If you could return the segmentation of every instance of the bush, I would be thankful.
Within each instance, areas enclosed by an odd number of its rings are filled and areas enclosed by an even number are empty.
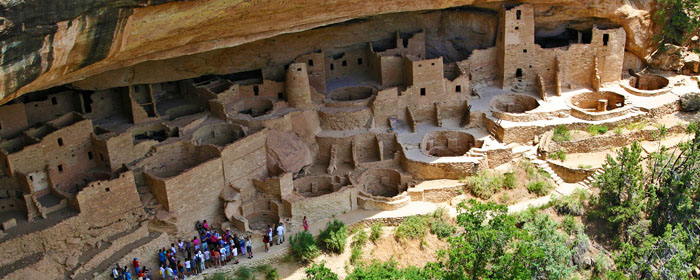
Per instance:
[[[553,188],[553,186],[550,182],[546,181],[533,181],[535,182],[530,182],[527,186],[528,192],[536,194],[538,196],[543,196],[550,192]]]
[[[335,253],[339,254],[344,252],[345,247],[347,240],[349,234],[347,228],[343,222],[336,219],[332,220],[334,221],[329,222],[326,226],[320,233],[318,237],[319,243],[323,249],[329,252]]]
[[[576,227],[576,222],[573,216],[570,215],[566,215],[563,220],[562,222],[562,226],[565,232],[570,235],[573,233]]]
[[[325,265],[325,261],[319,264],[314,264],[308,268],[305,269],[306,280],[339,280],[338,276],[328,268]]]
[[[423,216],[410,216],[405,218],[403,222],[395,229],[395,234],[396,238],[404,240],[405,239],[423,239],[427,232],[428,226],[428,219]]]
[[[583,189],[577,189],[575,192],[568,196],[556,196],[552,198],[551,203],[553,207],[559,214],[564,215],[572,215],[579,216],[583,215],[585,210],[583,202],[587,197],[587,195]]]
[[[500,189],[505,185],[505,176],[500,174],[494,174],[488,170],[484,170],[475,175],[470,177],[466,179],[466,183],[470,190],[472,194],[482,199],[488,199]]]
[[[508,189],[512,189],[516,187],[517,180],[514,172],[506,172],[505,174],[504,172],[504,177],[503,186]]]
[[[442,239],[448,237],[452,235],[456,232],[456,228],[448,222],[444,220],[440,220],[436,219],[430,223],[430,228],[432,233],[437,235],[439,239]]]
[[[590,125],[587,129],[588,133],[592,135],[593,136],[606,133],[608,131],[608,127],[607,126],[599,125]]]
[[[392,259],[386,262],[381,262],[375,261],[369,264],[356,267],[347,277],[346,280],[358,280],[389,279],[416,280],[421,279],[429,279],[429,275],[424,275],[420,269],[415,267],[399,268],[397,262]]]
[[[364,246],[364,245],[367,241],[369,237],[367,232],[364,230],[359,230],[353,237],[352,246]]]
[[[619,126],[614,129],[615,134],[620,135],[622,135],[623,131],[622,127],[619,127]]]
[[[521,160],[519,163],[520,168],[522,168],[526,173],[527,174],[529,179],[531,179],[536,176],[535,175],[537,170],[536,166],[532,162],[525,160]]]
[[[212,276],[205,277],[205,280],[227,280],[232,279],[231,277],[227,276],[228,275],[222,272],[217,272],[211,275]]]
[[[563,125],[560,125],[555,128],[552,140],[556,142],[560,142],[569,141],[571,138],[570,132],[567,127]]]
[[[315,258],[320,255],[320,251],[313,237],[310,233],[306,232],[300,232],[290,237],[289,239],[291,252],[297,261],[304,263],[309,263]]]
[[[256,267],[256,271],[261,274],[265,275],[265,280],[276,280],[280,279],[278,274],[277,269],[268,264],[264,264]]]
[[[510,195],[509,197],[508,193],[503,193],[499,199],[500,203],[505,204],[507,205],[510,201]]]
[[[362,256],[362,247],[360,246],[353,246],[351,249],[350,264],[354,265],[358,263]]]
[[[235,273],[236,277],[233,279],[238,280],[250,280],[254,279],[253,271],[246,267],[240,267]]]
[[[377,222],[373,224],[372,225],[370,229],[370,240],[373,242],[375,242],[380,238],[383,231],[384,224],[381,222]]]

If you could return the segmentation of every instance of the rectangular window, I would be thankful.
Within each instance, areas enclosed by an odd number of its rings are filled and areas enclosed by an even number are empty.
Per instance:
[[[523,53],[527,53],[527,49],[523,49]]]
[[[283,94],[282,92],[278,92],[277,96],[278,98],[278,100],[283,100],[284,98]]]
[[[59,147],[62,146],[63,146],[63,142],[62,138],[58,138],[57,141]]]
[[[609,34],[604,34],[603,37],[603,45],[606,46],[608,45],[609,39]]]
[[[106,193],[107,192],[110,192],[110,188],[105,188]]]
[[[461,85],[456,85],[455,90],[455,92],[459,92],[457,93],[461,92]]]
[[[363,59],[362,58],[358,58],[357,63],[358,65],[362,65],[363,63]]]
[[[307,66],[313,66],[314,64],[313,65],[313,60],[311,59],[309,59],[307,64],[309,65]]]
[[[59,173],[62,173],[63,171],[63,167],[60,163],[57,167]]]
[[[88,159],[91,160],[93,159],[93,155],[92,152],[89,151],[88,154]]]
[[[519,21],[521,18],[521,10],[516,10],[516,16]]]
[[[256,96],[260,95],[259,94],[259,88],[258,86],[254,86],[253,89],[255,97]]]
[[[420,95],[422,96],[426,96],[426,90],[425,88],[421,88],[420,91]]]
[[[330,66],[330,70],[334,70],[334,64],[331,63]]]
[[[101,161],[105,161],[104,157],[102,153],[99,154],[100,158]]]
[[[343,60],[341,64],[343,66],[347,66],[347,61],[345,60]]]
[[[57,105],[57,99],[56,97],[52,97],[51,99],[52,105]]]

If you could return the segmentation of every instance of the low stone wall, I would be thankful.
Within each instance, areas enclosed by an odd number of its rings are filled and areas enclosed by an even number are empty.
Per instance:
[[[549,160],[546,161],[552,169],[564,182],[569,183],[574,183],[579,182],[583,180],[595,172],[595,169],[573,168],[562,165]]]
[[[357,197],[358,206],[364,209],[371,210],[394,210],[402,207],[406,205],[411,201],[411,197],[405,192],[393,197],[388,197],[374,196],[369,194],[365,192],[360,191]]]
[[[473,175],[480,170],[480,162],[448,162],[432,163],[416,161],[403,157],[401,161],[402,168],[413,175],[416,178],[425,180],[436,179],[457,179]]]
[[[462,194],[463,192],[464,185],[454,185],[456,186],[440,187],[435,188],[409,189],[408,192],[412,201],[424,201],[436,203],[444,202],[449,201],[456,196]]]
[[[569,153],[585,153],[602,151],[612,147],[621,147],[631,144],[636,141],[651,141],[655,140],[655,134],[659,130],[655,129],[645,129],[622,134],[607,134],[589,137],[579,140],[562,142],[558,143],[552,142],[553,145],[555,145],[553,150],[557,150],[561,149]],[[678,125],[667,128],[669,134],[682,133],[684,132],[684,128]]]
[[[117,252],[129,244],[147,236],[149,234],[147,226],[140,226],[139,228],[132,232],[115,240],[111,241],[111,244],[104,250],[100,252],[94,256],[84,264],[75,270],[73,274],[73,278],[77,275],[82,274],[94,269],[98,266],[103,262],[113,256]],[[122,264],[131,263],[129,262],[125,263]]]

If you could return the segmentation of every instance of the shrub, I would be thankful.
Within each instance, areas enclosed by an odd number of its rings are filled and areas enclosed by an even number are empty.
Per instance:
[[[552,140],[556,142],[560,142],[569,141],[571,138],[570,132],[567,127],[563,125],[560,125],[555,128]]]
[[[351,249],[350,263],[353,265],[355,265],[361,259],[362,255],[362,247],[360,246],[353,246]]]
[[[553,187],[551,183],[547,181],[532,181],[534,182],[530,182],[527,186],[528,192],[536,194],[538,196],[543,196],[550,192]]]
[[[233,278],[227,276],[225,273],[221,272],[217,272],[211,275],[212,276],[205,277],[205,280],[228,280]]]
[[[588,133],[592,135],[593,136],[606,133],[608,131],[608,127],[603,125],[590,125],[587,129]]]
[[[410,216],[405,218],[403,222],[395,229],[395,236],[399,239],[422,239],[425,235],[427,231],[428,227],[428,220],[423,216]]]
[[[499,199],[499,201],[503,204],[508,204],[508,203],[510,200],[510,198],[508,194],[507,193],[503,193]]]
[[[370,228],[370,240],[373,242],[375,242],[380,238],[383,231],[384,224],[381,222],[375,222]]]
[[[290,237],[289,239],[291,252],[295,259],[300,262],[305,263],[311,262],[314,258],[320,255],[320,251],[313,237],[310,233],[306,232],[300,232]]]
[[[429,279],[428,275],[424,275],[421,269],[415,267],[399,268],[397,262],[392,259],[390,261],[384,262],[373,261],[372,263],[363,265],[357,267],[347,276],[346,280],[393,279],[411,280],[416,279]]]
[[[343,222],[336,219],[332,220],[334,221],[328,222],[326,226],[320,233],[318,237],[319,243],[323,249],[329,252],[336,253],[341,253],[344,251],[347,240],[349,234],[347,228]]]
[[[542,178],[551,178],[551,174],[542,168],[538,168],[537,171],[538,175]]]
[[[306,280],[339,280],[338,276],[328,268],[325,265],[325,261],[318,264],[314,264],[308,268],[305,269]]]
[[[359,230],[353,237],[352,246],[364,246],[369,237],[367,232],[364,230]]]
[[[430,228],[432,233],[437,235],[439,239],[442,239],[448,237],[452,235],[456,232],[456,228],[448,222],[444,220],[440,220],[436,219],[430,223]]]
[[[504,172],[504,177],[503,186],[508,189],[512,189],[516,187],[517,180],[514,172],[506,172],[505,174]]]
[[[537,169],[533,163],[529,161],[525,160],[521,160],[519,163],[519,166],[525,171],[528,176],[529,179],[531,179],[536,176],[535,175]]]
[[[584,209],[583,200],[585,200],[585,193],[583,199],[581,199],[581,195],[573,194],[568,196],[557,196],[552,198],[551,203],[553,207],[559,214],[564,215],[571,215],[580,216],[584,214]]]
[[[658,131],[653,132],[652,135],[654,139],[658,141],[663,139],[666,138],[667,134],[668,134],[668,130],[665,125],[661,124],[657,125],[656,124],[657,130]]]
[[[594,270],[594,274],[598,276],[603,276],[607,274],[610,270],[610,266],[611,266],[609,259],[602,253],[598,254],[595,259]]]
[[[622,135],[623,131],[622,127],[619,127],[619,126],[614,129],[615,134],[620,135]]]
[[[265,280],[276,280],[280,279],[278,274],[277,269],[268,264],[264,264],[256,267],[256,271],[261,274],[265,275]]]
[[[482,199],[489,199],[493,194],[504,186],[505,176],[498,174],[494,174],[488,170],[484,170],[475,175],[470,177],[466,179],[466,183],[470,190],[472,194]]]
[[[563,220],[562,222],[562,226],[565,232],[570,235],[573,233],[576,227],[576,222],[573,216],[570,215],[566,215]]]
[[[250,269],[246,267],[242,266],[235,272],[236,277],[233,279],[238,280],[250,280],[254,279],[253,271]]]
[[[640,130],[647,126],[647,122],[643,120],[641,121],[639,121],[627,124],[625,127],[626,129],[631,131],[636,130]]]

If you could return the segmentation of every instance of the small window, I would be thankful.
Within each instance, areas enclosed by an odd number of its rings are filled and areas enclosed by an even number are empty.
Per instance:
[[[334,64],[331,63],[330,66],[330,70],[334,70]]]
[[[91,160],[93,159],[93,155],[92,152],[88,151],[88,159]]]
[[[459,92],[457,93],[461,92],[461,85],[456,85],[455,90],[455,92]]]
[[[56,97],[52,97],[51,99],[52,105],[57,105],[57,99]]]
[[[523,49],[523,53],[527,53],[527,49]]]
[[[302,71],[302,68],[297,68],[297,71],[300,72]]]
[[[516,77],[520,78],[521,77],[523,76],[523,73],[521,68],[518,68],[516,71]]]
[[[519,27],[517,26],[516,25],[515,30],[519,30]]]
[[[278,92],[277,95],[278,100],[283,100],[284,98],[283,94],[282,92]]]
[[[105,161],[104,157],[102,153],[99,154],[100,158],[101,161]]]
[[[529,65],[529,68],[532,68],[532,65]]]
[[[363,63],[363,59],[362,58],[358,58],[357,60],[357,64],[360,65],[364,64]]]
[[[62,173],[63,171],[63,167],[60,163],[57,167],[59,173]]]
[[[606,46],[608,45],[609,39],[609,34],[603,34],[603,45]]]
[[[62,138],[58,138],[57,140],[58,146],[63,146],[64,143],[63,142]]]
[[[521,10],[516,10],[516,14],[517,20],[520,20],[521,18],[521,14],[522,16]]]
[[[257,96],[259,95],[259,87],[257,86],[253,86],[254,95]]]
[[[345,60],[343,60],[341,64],[343,66],[347,66],[347,61]]]
[[[33,176],[30,175],[29,177],[30,181],[33,181]]]
[[[105,188],[106,193],[107,192],[110,192],[110,188]]]
[[[418,67],[422,67],[422,64],[418,64]]]
[[[421,88],[420,91],[420,95],[422,96],[426,96],[426,90],[425,88]]]
[[[2,123],[0,121],[0,130],[2,130]]]
[[[314,64],[313,65],[313,60],[311,59],[309,59],[307,64],[309,65],[307,66],[313,66]]]
[[[432,64],[431,62],[431,66],[435,66],[435,65],[434,61]]]

